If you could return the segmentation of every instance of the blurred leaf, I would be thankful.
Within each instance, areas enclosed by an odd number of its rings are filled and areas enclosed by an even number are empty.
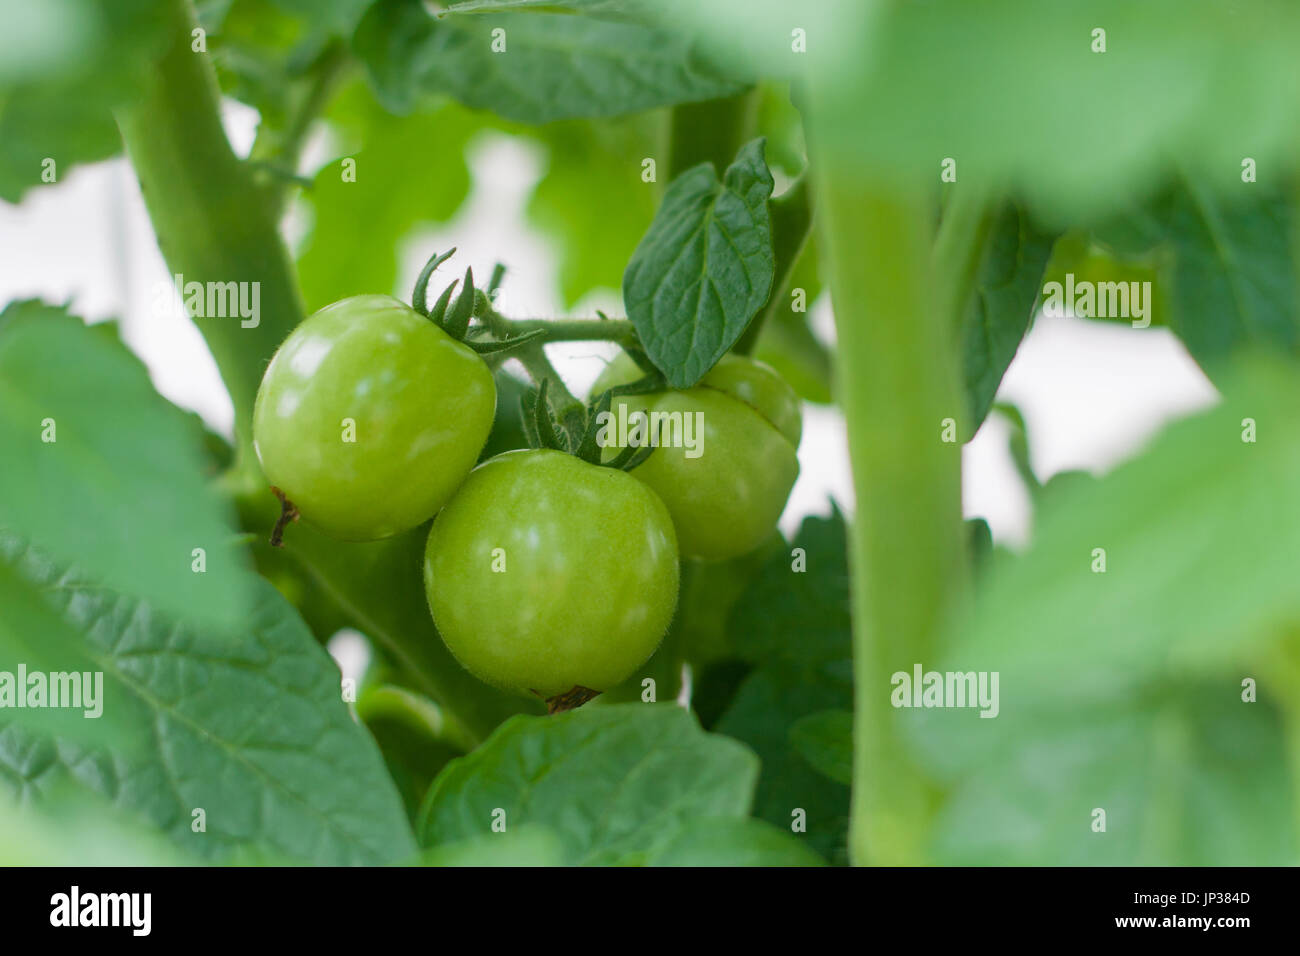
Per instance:
[[[10,304],[0,315],[0,439],[7,467],[0,469],[0,523],[113,587],[148,599],[159,608],[199,621],[230,624],[243,620],[251,592],[226,508],[204,481],[205,454],[190,420],[155,392],[143,365],[124,347],[58,308],[31,301]],[[195,548],[205,549],[206,572],[192,571]],[[46,442],[47,420],[52,420],[54,441]]]
[[[415,0],[378,0],[357,29],[354,45],[359,58],[365,63],[382,101],[394,112],[408,112],[427,94],[445,92],[472,108],[490,110],[503,117],[533,124],[569,118],[614,116],[672,104],[736,94],[741,86],[706,67],[694,54],[691,45],[676,32],[620,19],[552,12],[502,12],[489,18],[453,17],[436,20]]]
[[[1167,258],[1168,248],[1160,248],[1134,257],[1122,255],[1094,241],[1089,230],[1077,229],[1066,233],[1057,240],[1043,278],[1043,287],[1054,281],[1065,286],[1067,274],[1073,275],[1075,285],[1084,282],[1096,284],[1103,282],[1150,282],[1155,290],[1162,285],[1158,274],[1169,265],[1161,260]],[[1152,295],[1150,306],[1150,323],[1152,327],[1168,326],[1168,296]],[[1096,321],[1106,321],[1131,325],[1132,317],[1089,316]]]
[[[656,216],[628,264],[623,281],[624,304],[651,359],[674,387],[683,388],[695,384],[738,339],[751,319],[766,302],[775,275],[768,201],[774,184],[763,158],[762,139],[744,145],[720,182],[712,165],[700,164],[670,183]]]
[[[305,19],[291,15],[271,0],[231,0],[217,5],[209,4],[198,7],[200,22],[209,32],[208,45],[223,93],[257,108],[259,115],[259,133],[267,128],[279,129],[285,125],[293,95],[292,84],[329,39],[330,31],[317,18]]]
[[[570,307],[597,286],[617,290],[627,262],[654,216],[656,200],[655,187],[641,180],[641,159],[654,156],[658,148],[656,124],[640,116],[623,120],[599,122],[577,121],[551,124],[536,131],[536,137],[549,148],[549,164],[528,205],[528,217],[552,239],[560,256],[560,287],[566,305]]]
[[[555,867],[564,865],[566,856],[563,846],[555,832],[550,828],[535,824],[525,824],[502,833],[494,833],[465,840],[442,844],[421,854],[420,861],[422,865],[444,867]]]
[[[800,837],[757,819],[732,818],[696,819],[689,822],[647,861],[647,865],[664,867],[823,866],[825,861],[802,843]]]
[[[808,162],[806,145],[801,114],[792,101],[789,83],[764,83],[759,86],[758,127],[767,142],[767,152],[769,164],[773,169],[779,168],[787,178],[794,179],[806,169]]]
[[[471,182],[463,153],[470,138],[481,128],[479,122],[455,104],[448,103],[406,118],[389,115],[359,82],[342,91],[326,116],[343,140],[344,156],[355,160],[355,181],[344,181],[342,160],[327,162],[316,175],[312,189],[305,194],[315,219],[309,240],[299,260],[300,283],[310,311],[352,294],[391,293],[405,300],[411,291],[396,288],[401,244],[420,225],[450,220],[466,196]]]
[[[899,180],[932,170],[936,181],[944,157],[958,159],[958,177],[1017,183],[1035,210],[1063,221],[1107,212],[1158,183],[1172,155],[1199,173],[1240,169],[1243,157],[1255,158],[1265,179],[1293,160],[1292,118],[1300,107],[1300,72],[1293,67],[1300,40],[1300,7],[1288,0],[1257,0],[1246,17],[1236,5],[1215,0],[1075,0],[1029,5],[1019,0],[934,0],[924,3],[865,4],[855,0],[710,0],[661,0],[652,9],[662,23],[694,31],[711,55],[736,71],[760,69],[771,76],[807,73],[816,81],[822,146],[846,154],[869,180]],[[791,30],[806,31],[807,54],[792,52]],[[1093,30],[1106,30],[1106,53],[1093,53]]]
[[[966,529],[969,548],[971,566],[977,573],[983,571],[988,567],[994,551],[994,547],[991,530],[985,518],[979,517],[967,519],[964,523]]]
[[[777,552],[751,584],[733,612],[729,627],[740,656],[756,664],[715,729],[746,742],[758,752],[762,765],[753,814],[784,830],[790,826],[794,810],[805,811],[808,845],[834,863],[845,863],[850,789],[821,775],[792,745],[791,729],[801,718],[831,709],[851,709],[853,696],[846,528],[838,512],[831,518],[807,517],[792,545],[806,553],[807,571],[794,572],[789,551]]]
[[[1041,699],[1116,700],[1151,676],[1175,668],[1203,669],[1222,666],[1275,637],[1279,626],[1300,622],[1300,592],[1295,585],[1295,569],[1300,566],[1300,496],[1278,492],[1300,487],[1300,385],[1292,371],[1272,364],[1252,363],[1238,369],[1221,407],[1169,427],[1147,451],[1099,480],[1079,480],[1041,499],[1033,545],[1023,557],[998,560],[980,591],[972,618],[955,625],[949,659],[961,669],[997,669],[1021,706]],[[1255,422],[1257,442],[1243,442],[1244,419]],[[1105,573],[1094,573],[1099,557],[1093,549],[1105,549]]]
[[[1056,236],[1035,226],[1024,211],[1008,204],[997,215],[990,232],[973,293],[963,312],[963,369],[970,418],[965,427],[967,441],[975,434],[991,407],[999,385],[1029,326],[1042,285],[1044,273]]]
[[[425,847],[492,834],[494,819],[503,811],[507,832],[520,825],[543,824],[554,830],[563,840],[565,862],[576,865],[640,863],[667,844],[682,825],[697,817],[746,816],[758,767],[752,753],[734,741],[702,732],[692,715],[672,705],[625,704],[599,708],[584,708],[547,718],[521,716],[508,720],[476,751],[447,765],[430,791],[421,816],[420,837]]]
[[[853,753],[852,741],[853,713],[847,710],[828,710],[809,715],[795,722],[790,731],[791,741],[796,751],[801,755],[816,769],[831,779],[851,786]]]
[[[653,2],[653,0],[452,0],[445,5],[450,14],[493,13],[502,10],[515,10],[532,9],[544,12],[557,9],[566,9],[591,12],[604,11],[619,12],[628,11]]]
[[[1271,348],[1300,359],[1300,306],[1291,246],[1295,221],[1288,187],[1241,183],[1235,175],[1207,183],[1183,179],[1139,209],[1097,228],[1094,235],[1123,254],[1163,253],[1158,260],[1165,266],[1151,285],[1154,301],[1162,301],[1170,325],[1202,368],[1216,377],[1232,355],[1246,348]]]
[[[56,181],[64,180],[74,165],[105,159],[121,151],[121,141],[111,111],[136,97],[165,40],[153,0],[61,0],[53,4],[9,3],[0,8],[0,93],[0,199],[16,203],[28,188],[42,183],[46,160],[53,160]],[[22,46],[21,53],[7,45]]]
[[[1006,0],[973,4],[957,0],[895,5],[871,11],[833,3],[846,54],[830,72],[827,130],[829,141],[857,156],[865,175],[904,175],[917,168],[937,170],[942,157],[958,158],[958,176],[996,177],[1025,189],[1036,208],[1075,217],[1103,212],[1156,184],[1172,155],[1198,173],[1239,175],[1243,156],[1257,159],[1266,180],[1293,152],[1290,120],[1300,104],[1300,71],[1295,70],[1295,51],[1300,43],[1300,8],[1284,0],[1258,0],[1248,16],[1218,0],[1088,0],[1032,5]],[[1106,52],[1093,52],[1095,28],[1106,30]],[[852,45],[854,39],[869,42],[865,51]]]
[[[336,865],[401,861],[416,849],[399,801],[372,741],[352,719],[341,699],[339,670],[269,583],[257,583],[257,604],[238,629],[202,630],[61,572],[42,556],[5,540],[2,554],[40,584],[72,625],[84,632],[85,646],[104,674],[104,707],[128,730],[104,747],[86,747],[40,730],[7,723],[0,731],[0,779],[25,801],[72,783],[107,797],[113,805],[155,825],[196,856],[221,860],[239,854]],[[193,809],[206,811],[206,833],[191,830]]]
[[[293,15],[314,21],[334,31],[345,35],[350,33],[365,12],[371,5],[374,0],[274,0],[275,5]]]
[[[36,807],[11,802],[5,793],[0,793],[0,867],[104,867],[187,866],[197,861],[182,853],[158,832],[124,817],[102,801],[82,792],[63,794]]]
[[[1002,713],[992,721],[965,710],[916,711],[919,735],[941,765],[959,761],[952,793],[935,823],[934,846],[937,862],[952,865],[1079,865],[1224,866],[1295,865],[1300,861],[1284,739],[1276,711],[1267,703],[1241,703],[1239,675],[1233,674],[1214,681],[1155,685],[1097,707],[1024,707],[1008,685]],[[1092,831],[1095,808],[1106,811],[1106,832]],[[1051,686],[1061,677],[1055,673],[1038,678]]]

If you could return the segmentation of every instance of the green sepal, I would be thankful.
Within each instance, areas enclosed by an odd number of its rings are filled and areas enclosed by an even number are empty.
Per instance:
[[[543,378],[538,389],[534,410],[534,420],[539,441],[539,447],[552,449],[568,452],[567,434],[563,434],[563,428],[557,433],[547,396],[549,384],[549,378]]]
[[[536,423],[536,406],[538,394],[535,389],[529,389],[522,394],[519,399],[520,413],[520,421],[528,447],[534,449],[541,447],[540,438]]]
[[[599,420],[602,413],[610,412],[613,395],[613,389],[608,389],[602,393],[595,403],[588,409],[586,425],[582,438],[575,453],[582,460],[592,464],[599,464],[602,450],[598,443],[597,438],[600,429]]]
[[[488,338],[479,338],[467,337],[463,342],[480,355],[497,354],[513,350],[537,338],[546,335],[545,330],[536,329],[506,340],[499,340]]]
[[[452,295],[460,280],[454,280],[451,284],[447,287],[439,298],[431,311],[426,316],[440,328],[444,328],[447,309]]]
[[[453,338],[460,342],[465,338],[474,309],[475,301],[475,290],[473,282],[472,269],[467,268],[461,290],[455,302],[447,312],[442,327]]]
[[[418,312],[427,317],[431,314],[427,308],[427,287],[432,274],[440,264],[444,262],[456,252],[456,248],[454,247],[445,253],[441,254],[435,254],[428,260],[417,278],[412,295],[412,307]]]

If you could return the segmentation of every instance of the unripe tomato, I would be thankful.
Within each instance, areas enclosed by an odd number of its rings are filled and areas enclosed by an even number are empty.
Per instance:
[[[624,403],[627,416],[638,410],[653,414],[691,416],[702,425],[697,458],[689,447],[668,443],[654,449],[647,461],[630,473],[658,493],[672,515],[682,556],[721,560],[747,553],[762,544],[776,525],[800,470],[796,452],[801,433],[801,413],[797,395],[772,368],[749,358],[727,355],[693,388],[616,399],[612,407],[616,416]],[[593,397],[613,386],[636,380],[642,374],[629,357],[619,356],[598,379],[592,391]],[[602,452],[607,457],[617,452],[615,448]]]
[[[348,540],[368,540],[389,536],[423,523],[441,507],[469,473],[489,433],[495,408],[495,388],[491,373],[479,357],[408,306],[388,296],[366,295],[341,300],[309,316],[282,344],[267,369],[257,395],[253,419],[255,447],[267,478],[297,506],[304,519],[328,534]]]
[[[478,466],[434,521],[427,544],[424,570],[427,595],[434,622],[451,652],[467,669],[489,684],[550,699],[579,687],[602,692],[624,680],[654,652],[670,622],[677,598],[679,566],[672,522],[662,502],[646,486],[620,471],[599,467],[553,450],[515,450],[498,456]]]

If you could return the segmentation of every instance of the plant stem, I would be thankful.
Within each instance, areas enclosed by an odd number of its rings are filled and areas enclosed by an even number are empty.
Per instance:
[[[963,308],[973,291],[995,217],[995,202],[992,192],[976,185],[964,184],[959,188],[951,186],[955,190],[944,211],[932,251],[931,268],[938,288],[937,303],[939,313],[950,317],[954,329],[960,328]]]
[[[669,159],[666,182],[670,182],[687,169],[704,162],[712,162],[719,176],[730,165],[739,149],[752,137],[756,122],[758,100],[756,91],[752,89],[735,96],[675,106],[671,111],[668,148]]]
[[[194,320],[214,356],[234,405],[237,446],[242,460],[251,461],[251,411],[262,372],[280,342],[304,315],[290,258],[278,232],[276,216],[249,169],[231,150],[220,121],[218,87],[208,56],[190,51],[190,36],[195,22],[187,3],[169,0],[159,5],[174,42],[153,69],[143,99],[116,115],[119,127],[139,181],[161,250],[172,273],[187,282],[246,283],[258,293],[259,316],[194,316]]]
[[[809,177],[805,174],[780,196],[769,203],[772,227],[775,266],[773,284],[768,301],[752,320],[732,350],[740,354],[751,354],[769,318],[780,309],[787,308],[789,282],[811,231],[812,219],[811,187],[808,181]]]
[[[522,348],[512,356],[518,360],[535,384],[540,387],[543,380],[549,381],[548,390],[552,407],[561,421],[565,421],[568,413],[586,408],[584,404],[571,393],[546,355],[542,344],[530,345]]]
[[[916,864],[925,862],[928,826],[938,795],[913,760],[901,730],[913,711],[891,707],[891,674],[931,664],[945,614],[964,591],[965,557],[961,517],[960,444],[940,441],[943,418],[960,419],[961,405],[952,323],[937,311],[930,295],[931,212],[921,185],[871,181],[851,158],[828,149],[814,155],[821,248],[828,255],[837,332],[837,385],[847,424],[856,499],[850,553],[853,581],[855,706],[850,858],[856,864]]]
[[[283,130],[264,125],[260,127],[249,154],[250,161],[274,164],[287,174],[296,173],[308,133],[341,81],[351,63],[346,44],[336,40],[327,47],[312,66],[303,80],[296,84],[287,123]],[[294,183],[286,176],[270,186],[273,207],[272,213],[277,220],[282,215]]]
[[[537,330],[547,333],[536,341],[542,342],[577,341],[612,341],[622,345],[631,345],[637,343],[637,333],[631,322],[625,319],[534,319],[530,320],[506,320],[511,336]]]

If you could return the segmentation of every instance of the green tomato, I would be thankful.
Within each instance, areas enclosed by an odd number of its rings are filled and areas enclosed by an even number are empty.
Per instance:
[[[254,444],[266,478],[297,506],[304,519],[329,535],[348,540],[369,540],[389,536],[419,525],[437,512],[469,473],[489,433],[495,409],[495,386],[490,371],[473,350],[455,340],[405,304],[387,296],[367,295],[343,299],[309,316],[283,343],[266,370],[254,407]]]
[[[746,357],[726,356],[694,388],[616,399],[611,410],[617,415],[643,411],[671,423],[682,422],[680,442],[674,426],[661,433],[662,444],[631,474],[653,489],[664,502],[673,518],[681,554],[716,561],[746,554],[761,545],[776,525],[800,470],[796,450],[801,434],[801,415],[798,396],[771,367]],[[642,376],[632,360],[624,356],[611,363],[593,387],[593,395]],[[607,446],[602,454],[607,458],[618,452],[617,445]],[[699,423],[698,434],[686,429]]]
[[[642,484],[622,472],[593,465],[553,450],[516,450],[498,456],[477,467],[434,522],[427,543],[424,570],[426,591],[433,619],[450,652],[472,673],[495,686],[548,699],[580,688],[604,692],[629,676],[653,654],[670,622],[677,598],[679,562],[672,522],[662,502]]]

